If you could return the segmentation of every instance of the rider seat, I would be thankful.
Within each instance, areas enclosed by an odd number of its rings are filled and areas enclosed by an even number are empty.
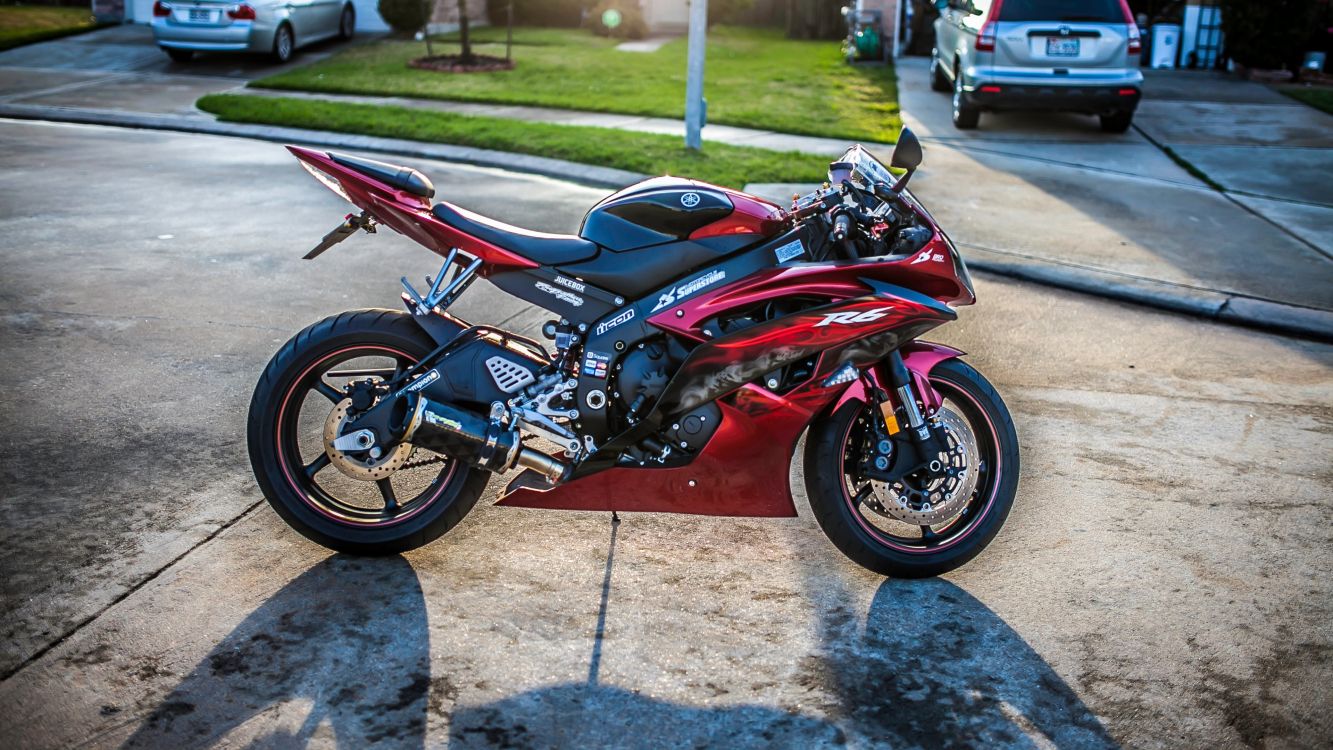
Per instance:
[[[446,203],[440,203],[433,206],[432,213],[442,222],[462,232],[540,264],[549,266],[582,261],[597,255],[599,248],[595,243],[573,235],[551,234],[532,231],[499,222]]]

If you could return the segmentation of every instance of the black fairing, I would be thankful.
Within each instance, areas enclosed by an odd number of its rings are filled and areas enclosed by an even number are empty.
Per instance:
[[[726,235],[694,241],[671,242],[624,252],[602,252],[590,260],[557,266],[562,273],[579,278],[598,287],[612,291],[629,299],[636,298],[694,270],[718,262],[755,241],[753,235]]]
[[[609,196],[594,206],[584,218],[579,236],[617,253],[685,239],[696,230],[730,215],[735,208],[726,194],[711,186],[686,179],[671,177],[657,177],[635,184]]]

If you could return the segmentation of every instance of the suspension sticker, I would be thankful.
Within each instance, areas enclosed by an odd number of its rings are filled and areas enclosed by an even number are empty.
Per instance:
[[[535,284],[535,288],[540,291],[547,293],[575,307],[581,307],[585,301],[582,298],[563,289],[556,288],[545,282],[540,281]]]
[[[586,376],[606,379],[608,372],[610,359],[610,355],[606,353],[591,351],[587,351],[585,355],[582,372]]]

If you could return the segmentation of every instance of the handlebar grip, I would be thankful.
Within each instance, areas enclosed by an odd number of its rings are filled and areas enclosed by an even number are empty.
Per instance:
[[[834,218],[833,235],[834,239],[838,241],[843,241],[848,237],[851,227],[851,217],[845,213],[840,213]]]

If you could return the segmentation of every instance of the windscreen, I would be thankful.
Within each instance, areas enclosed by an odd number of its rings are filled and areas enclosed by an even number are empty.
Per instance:
[[[886,166],[858,144],[850,148],[836,161],[829,165],[829,182],[834,185],[838,185],[844,180],[848,180],[858,187],[869,190],[876,183],[894,184],[894,177]]]
[[[1004,22],[1083,22],[1126,23],[1126,17],[1119,0],[1004,0],[1000,7],[998,20]]]

